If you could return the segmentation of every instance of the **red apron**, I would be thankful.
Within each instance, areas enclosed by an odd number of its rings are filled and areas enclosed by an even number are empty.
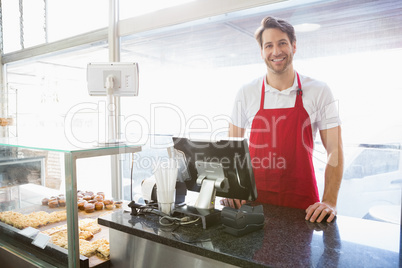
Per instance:
[[[299,76],[296,72],[298,84],[298,89],[294,108],[264,109],[265,89],[265,84],[263,80],[260,108],[253,121],[250,136],[250,142],[249,147],[257,189],[258,195],[257,201],[277,205],[305,209],[310,205],[319,202],[319,198],[312,159],[313,139],[310,118],[303,106],[301,85]]]

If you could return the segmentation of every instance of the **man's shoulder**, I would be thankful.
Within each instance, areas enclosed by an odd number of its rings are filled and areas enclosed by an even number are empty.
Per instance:
[[[262,86],[262,81],[263,83],[264,76],[260,76],[255,78],[254,78],[251,80],[242,85],[241,90],[244,91],[252,91],[256,90],[260,91]]]
[[[300,75],[302,85],[303,89],[314,90],[324,90],[329,89],[328,84],[323,81],[317,79],[304,75]]]

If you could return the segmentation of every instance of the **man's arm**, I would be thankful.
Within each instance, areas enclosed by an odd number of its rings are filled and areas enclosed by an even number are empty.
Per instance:
[[[234,125],[231,123],[229,123],[229,137],[244,137],[245,131],[245,129],[244,128],[238,127]]]
[[[328,157],[325,172],[325,183],[323,196],[321,202],[318,202],[310,206],[306,209],[306,220],[321,222],[325,216],[329,216],[327,220],[329,222],[333,220],[337,213],[336,208],[337,200],[343,174],[343,147],[341,133],[341,126],[320,131],[321,140],[327,152]]]

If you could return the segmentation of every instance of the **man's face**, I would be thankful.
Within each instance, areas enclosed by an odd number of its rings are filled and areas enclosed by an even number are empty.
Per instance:
[[[276,74],[280,74],[285,72],[292,63],[293,59],[293,55],[296,50],[296,43],[291,44],[287,34],[276,28],[272,28],[264,31],[262,35],[262,42],[261,55],[265,62],[269,70]]]

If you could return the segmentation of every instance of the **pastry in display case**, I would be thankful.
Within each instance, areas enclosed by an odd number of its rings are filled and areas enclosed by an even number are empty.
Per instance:
[[[58,247],[68,249],[67,216],[65,194],[59,194],[41,198],[39,197],[32,199],[32,192],[25,188],[36,189],[38,193],[46,191],[45,187],[38,185],[28,184],[20,187],[20,198],[24,199],[25,197],[30,195],[32,200],[36,200],[36,203],[25,207],[21,207],[11,210],[2,210],[0,213],[0,221],[19,230],[23,230],[29,227],[37,229],[41,233],[50,237],[49,242]],[[78,215],[79,239],[79,253],[89,259],[89,267],[94,267],[109,259],[109,235],[108,228],[97,224],[97,218],[122,208],[114,206],[114,202],[110,197],[103,200],[103,196],[90,194],[90,190],[85,192],[77,191],[77,206],[79,209]],[[85,199],[82,197],[91,197]],[[115,203],[121,204],[120,201]]]
[[[75,174],[65,173],[65,178],[55,176],[54,170],[73,170],[65,158],[71,156],[69,151],[54,161],[54,156],[61,153],[13,147],[14,154],[2,166],[0,161],[0,171],[3,170],[3,175],[0,186],[0,245],[6,244],[18,248],[22,255],[27,254],[33,254],[44,263],[57,266],[82,267],[108,267],[110,258],[109,237],[109,231],[107,227],[98,224],[97,219],[102,216],[122,209],[123,202],[115,199],[107,193],[109,189],[101,189],[102,185],[97,185],[92,189],[78,190],[70,185],[76,186],[76,183],[71,183],[67,180],[75,180]],[[97,148],[90,151],[94,156],[101,155],[118,154],[124,152],[124,148]],[[140,150],[140,147],[131,147],[127,149],[131,152]],[[34,242],[39,238],[47,241],[39,245]],[[40,162],[21,162],[23,159],[33,159]],[[76,229],[77,239],[70,231]],[[77,251],[76,258],[71,257],[73,251]],[[71,227],[71,218],[77,224],[75,229],[75,224]],[[55,172],[63,176],[63,172]],[[69,241],[74,242],[72,248]],[[88,151],[85,151],[85,157],[87,157]],[[74,204],[72,209],[68,204]],[[48,178],[53,183],[48,183]],[[17,159],[21,161],[17,163]],[[52,170],[53,174],[48,170]]]
[[[121,209],[122,201],[115,201],[111,198],[104,198],[106,195],[102,192],[95,193],[91,191],[79,191],[77,193],[77,207],[79,210],[78,216],[79,238],[79,253],[89,259],[89,267],[93,267],[109,259],[109,235],[108,228],[97,224],[97,218]],[[37,229],[42,233],[50,237],[49,242],[60,248],[68,249],[66,200],[64,194],[55,195],[55,194],[48,197],[44,197],[39,201],[40,197],[35,198],[36,202],[30,206],[25,207],[12,210],[5,210],[0,212],[0,221],[17,229],[22,230],[29,227]],[[42,192],[49,191],[42,186],[38,186],[27,184],[21,188],[21,199],[33,193],[27,194],[26,188],[37,189],[37,192]]]

